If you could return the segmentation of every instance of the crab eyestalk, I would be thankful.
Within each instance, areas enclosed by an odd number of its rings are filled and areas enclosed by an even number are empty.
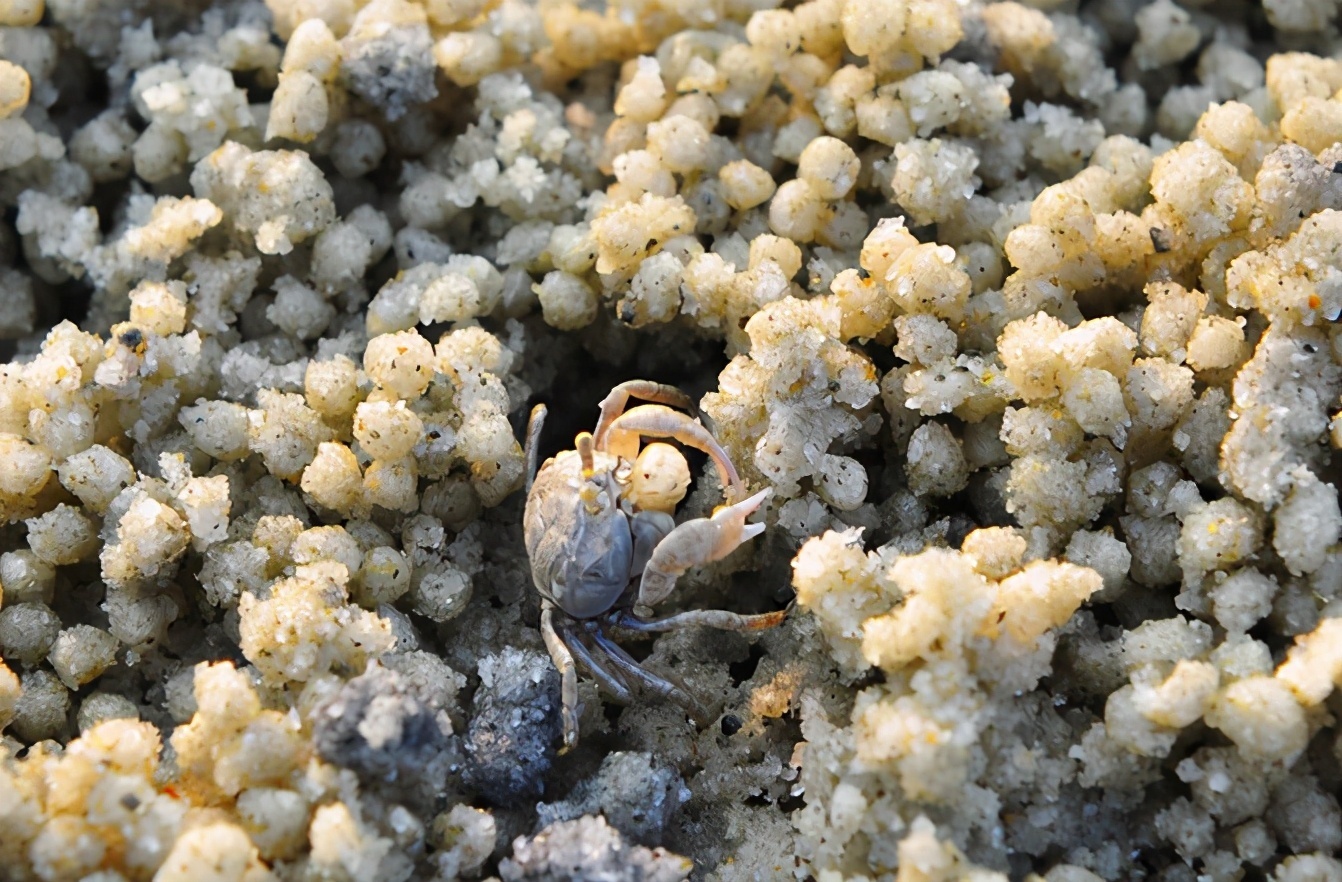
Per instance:
[[[594,441],[592,433],[583,431],[576,436],[575,446],[581,461],[582,486],[579,492],[579,496],[587,511],[592,514],[598,514],[603,507],[600,497],[602,487],[596,479],[596,472],[594,458]]]
[[[582,466],[582,478],[586,481],[590,481],[595,472],[594,455],[594,439],[591,433],[584,431],[576,435],[575,446],[580,458]]]

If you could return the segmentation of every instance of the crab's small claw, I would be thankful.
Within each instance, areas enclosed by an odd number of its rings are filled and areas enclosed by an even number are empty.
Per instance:
[[[761,505],[772,495],[772,488],[767,488],[734,504],[721,507],[714,512],[711,521],[725,526],[732,525],[741,530],[741,537],[737,543],[738,545],[764,532],[766,528],[765,523],[746,524],[745,519],[758,510]]]
[[[651,607],[670,594],[678,577],[690,568],[721,560],[742,544],[765,530],[765,524],[747,524],[746,519],[757,510],[773,491],[767,488],[739,502],[719,508],[711,517],[691,520],[676,527],[657,546],[643,571],[637,601],[639,605]]]
[[[755,512],[772,494],[772,488],[766,488],[732,505],[723,506],[716,510],[713,516],[716,521],[720,516],[739,517],[743,523],[744,518]],[[748,525],[753,528],[758,528],[754,535],[763,530],[764,525],[760,524]]]

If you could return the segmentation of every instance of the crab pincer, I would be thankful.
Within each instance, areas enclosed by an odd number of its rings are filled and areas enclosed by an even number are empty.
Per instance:
[[[767,488],[739,502],[719,508],[711,517],[690,520],[674,528],[655,549],[642,574],[637,602],[642,606],[653,606],[670,594],[678,577],[689,569],[722,559],[748,540],[764,532],[765,524],[747,524],[746,519],[757,510],[773,491]]]

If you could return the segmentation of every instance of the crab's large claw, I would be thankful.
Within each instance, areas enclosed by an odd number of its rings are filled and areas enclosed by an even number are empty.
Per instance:
[[[657,545],[643,571],[639,587],[638,604],[652,607],[670,594],[679,576],[691,568],[722,559],[742,544],[765,530],[765,524],[747,524],[746,520],[771,494],[771,489],[766,489],[737,503],[720,508],[712,517],[690,520],[676,527]]]

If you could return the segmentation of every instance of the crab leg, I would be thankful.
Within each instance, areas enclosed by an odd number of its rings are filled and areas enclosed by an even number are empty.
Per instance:
[[[634,678],[661,698],[670,700],[684,709],[698,721],[702,715],[698,704],[683,687],[648,670],[641,665],[611,638],[602,631],[597,623],[591,622],[587,629],[592,635],[598,646],[623,673]]]
[[[685,414],[660,405],[641,405],[627,411],[611,421],[603,448],[598,435],[598,448],[625,459],[632,463],[638,455],[640,439],[645,437],[673,439],[708,454],[716,465],[726,497],[730,500],[745,496],[745,487],[727,453],[703,425]]]
[[[544,404],[537,404],[531,411],[526,431],[524,451],[525,457],[526,479],[525,490],[529,494],[538,469],[537,464],[539,440],[548,411]]]
[[[742,544],[765,530],[765,524],[747,524],[746,520],[773,491],[766,489],[746,499],[718,509],[711,518],[697,518],[677,526],[657,545],[642,572],[637,601],[642,606],[653,606],[670,594],[678,577],[691,568],[722,559]]]
[[[573,655],[555,629],[553,618],[554,606],[549,600],[542,600],[541,632],[548,651],[561,677],[561,692],[563,736],[563,745],[559,753],[566,753],[577,744],[579,732],[577,706],[577,681]]]
[[[649,633],[664,632],[686,627],[700,626],[721,630],[750,632],[766,630],[781,624],[789,614],[790,608],[767,613],[754,615],[741,614],[723,610],[693,610],[658,618],[648,619],[640,617],[627,610],[621,610],[612,614],[608,620],[614,626],[638,633]]]
[[[695,407],[692,399],[678,388],[646,380],[631,380],[616,385],[600,404],[600,415],[593,434],[598,448],[603,449],[602,445],[613,421],[625,411],[630,397],[693,411]]]
[[[632,703],[634,696],[628,685],[619,673],[611,670],[601,663],[593,652],[583,641],[580,635],[561,625],[565,644],[572,653],[578,663],[582,667],[603,687],[609,692],[617,703],[627,705]]]

